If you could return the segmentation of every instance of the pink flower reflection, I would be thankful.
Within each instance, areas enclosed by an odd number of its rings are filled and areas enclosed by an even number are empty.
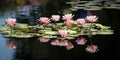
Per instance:
[[[76,23],[77,21],[77,24],[85,24],[86,23],[85,19],[77,19]]]
[[[50,39],[49,38],[41,37],[37,39],[41,41],[39,42],[49,42]]]
[[[66,30],[59,30],[59,35],[60,33],[61,37],[66,37],[68,35],[68,31]]]
[[[12,41],[11,41],[7,44],[7,48],[12,49],[16,49],[16,44]]]
[[[51,19],[54,21],[59,21],[60,17],[59,15],[52,15]]]
[[[60,40],[59,44],[57,45],[60,46],[67,46],[68,45],[68,41],[66,40]]]
[[[55,46],[59,45],[59,43],[60,41],[56,39],[56,40],[53,41],[52,40],[51,45],[55,45]]]
[[[88,41],[84,38],[79,38],[74,42],[77,42],[77,44],[82,45],[83,45]]]
[[[69,50],[75,47],[74,46],[71,42],[68,41],[68,44],[66,46],[67,50]]]
[[[41,17],[39,20],[40,23],[46,24],[50,23],[50,19],[46,17]]]
[[[63,16],[63,20],[71,20],[73,17],[73,15],[71,14],[67,14]]]
[[[64,46],[68,45],[68,41],[66,40],[57,40],[57,39],[53,41],[52,40],[51,45],[60,46]]]
[[[13,18],[9,18],[7,19],[6,20],[7,24],[12,27],[13,26],[15,25],[16,21],[17,20]]]
[[[98,18],[97,16],[87,16],[86,19],[90,22],[96,22]]]
[[[98,49],[97,45],[88,45],[86,49],[87,52],[94,53],[98,51]]]

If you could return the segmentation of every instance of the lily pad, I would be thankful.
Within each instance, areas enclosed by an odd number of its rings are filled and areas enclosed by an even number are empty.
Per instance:
[[[104,35],[115,34],[113,32],[107,31],[109,32],[106,31],[104,32],[99,32],[96,34]]]
[[[20,38],[29,38],[34,36],[31,35],[13,35],[13,37]]]
[[[66,30],[70,33],[68,34],[76,34],[77,32],[78,31],[70,30]]]
[[[48,35],[45,35],[41,37],[50,38],[57,38],[57,36]]]
[[[59,33],[56,31],[45,31],[45,34],[53,35],[57,35]]]

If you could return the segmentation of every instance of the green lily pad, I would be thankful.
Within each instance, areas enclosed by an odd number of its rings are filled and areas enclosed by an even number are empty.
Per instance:
[[[69,34],[76,34],[77,32],[78,31],[71,30],[67,30]]]
[[[41,37],[50,38],[57,38],[57,36],[48,35],[45,35]]]
[[[72,37],[67,36],[66,39],[74,39],[76,38]]]
[[[29,38],[34,36],[30,35],[26,35],[28,34],[24,35],[12,35],[13,37],[20,38]]]
[[[57,35],[59,33],[56,31],[45,31],[45,34],[53,35]]]
[[[113,32],[107,31],[109,32],[105,31],[103,32],[99,32],[96,34],[104,35],[115,34]]]

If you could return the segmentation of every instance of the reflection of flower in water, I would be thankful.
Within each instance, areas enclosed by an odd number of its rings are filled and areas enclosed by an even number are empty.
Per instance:
[[[74,46],[71,42],[68,41],[68,44],[66,46],[67,50],[69,50],[75,47]]]
[[[56,40],[58,39],[54,40],[51,42],[51,45],[58,46],[64,46],[68,49],[67,50],[73,49],[71,48],[74,48],[74,46],[70,41],[66,40]]]
[[[16,49],[16,45],[13,41],[9,41],[11,42],[8,42],[7,47],[9,49]]]
[[[39,42],[49,42],[50,39],[49,38],[41,37],[37,39],[41,41]]]
[[[77,42],[77,44],[82,45],[83,45],[88,41],[86,39],[82,37],[83,38],[79,38],[74,42]]]
[[[51,45],[58,46],[64,46],[68,45],[68,41],[66,40],[56,40],[58,39],[54,40],[51,42]]]
[[[98,51],[98,49],[97,45],[88,45],[86,49],[87,52],[94,53]]]
[[[55,39],[57,40],[53,40],[51,43],[51,45],[55,45],[55,46],[59,45],[59,40]]]

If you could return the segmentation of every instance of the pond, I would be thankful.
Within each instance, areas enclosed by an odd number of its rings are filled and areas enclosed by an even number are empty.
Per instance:
[[[117,58],[120,58],[118,57],[120,53],[119,51],[118,44],[117,44],[119,39],[117,35],[116,34],[116,33],[112,35],[101,35],[93,36],[92,41],[93,39],[93,44],[94,42],[97,46],[98,44],[99,51],[95,53],[89,53],[85,51],[85,49],[88,43],[86,45],[82,46],[78,45],[74,42],[73,41],[75,40],[71,40],[75,46],[73,49],[69,50],[68,50],[64,47],[54,46],[50,45],[50,42],[44,43],[43,43],[38,40],[39,39],[34,37],[30,38],[6,38],[1,35],[0,36],[0,60],[105,60],[103,59],[108,60],[113,60]],[[5,24],[5,19],[9,17],[14,17],[15,19],[16,15],[15,10],[13,9],[11,9],[11,7],[6,5],[6,7],[4,4],[4,7],[3,5],[1,9],[0,7],[0,24]],[[9,50],[8,45],[11,41],[14,42],[14,46],[17,48],[14,49],[10,49]]]

